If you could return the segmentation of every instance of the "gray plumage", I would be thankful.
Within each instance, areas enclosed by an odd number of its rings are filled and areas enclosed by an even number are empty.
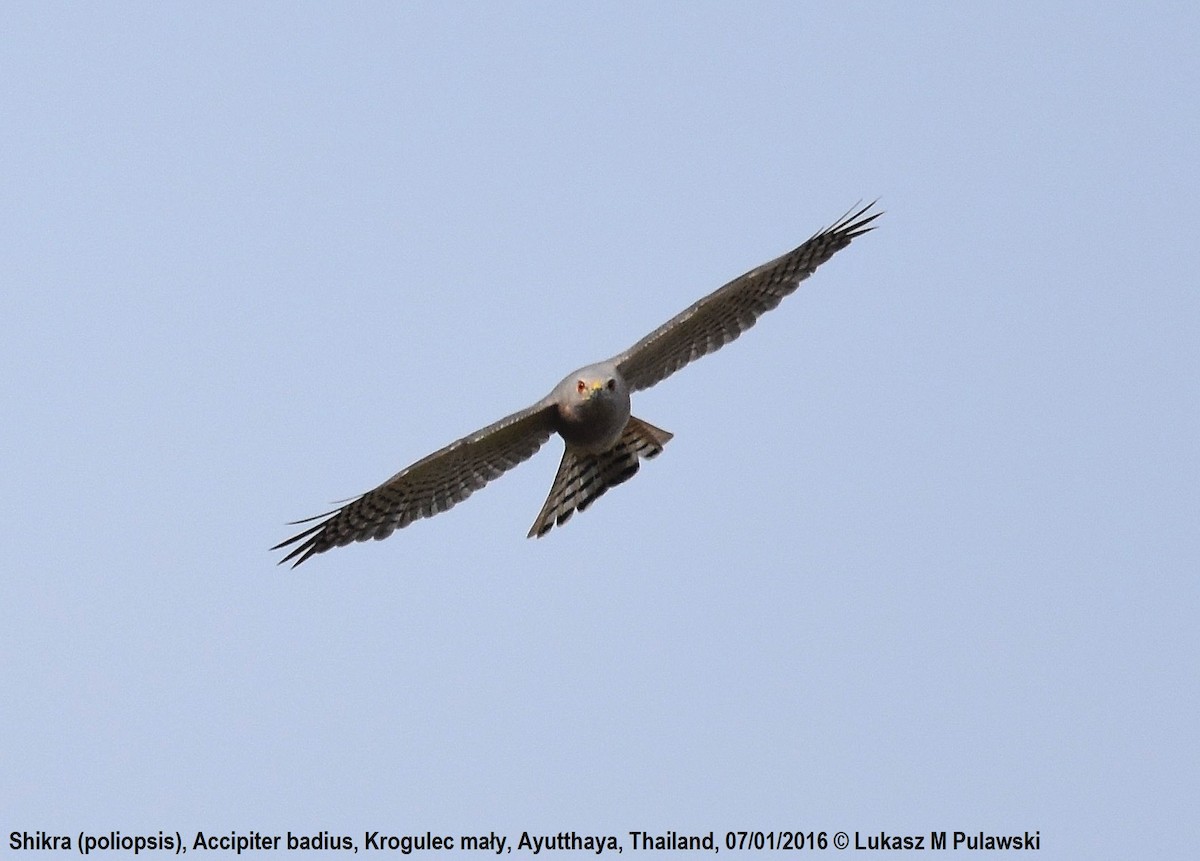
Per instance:
[[[706,296],[620,354],[569,374],[541,401],[461,439],[407,467],[376,488],[335,510],[296,523],[318,522],[271,549],[275,550],[295,545],[281,561],[298,565],[315,554],[356,541],[384,538],[417,519],[442,513],[535,453],[555,432],[565,440],[564,455],[547,499],[528,535],[537,538],[586,508],[609,488],[626,481],[639,469],[641,459],[657,456],[673,435],[630,415],[630,393],[652,386],[694,360],[732,341],[799,286],[816,268],[864,232],[879,215],[870,204],[849,213],[790,252],[743,275]]]

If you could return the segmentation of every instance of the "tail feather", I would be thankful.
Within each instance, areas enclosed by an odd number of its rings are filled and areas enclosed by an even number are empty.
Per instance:
[[[610,488],[629,479],[639,470],[640,458],[652,458],[659,454],[673,435],[631,416],[615,446],[599,455],[577,451],[567,447],[547,499],[527,537],[541,537],[555,525],[563,525],[576,510],[583,511]]]

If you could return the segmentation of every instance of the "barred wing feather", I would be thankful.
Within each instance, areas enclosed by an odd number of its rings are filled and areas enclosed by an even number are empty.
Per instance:
[[[873,203],[848,213],[832,226],[819,232],[794,250],[735,279],[697,302],[613,359],[632,391],[648,388],[693,361],[720,348],[751,327],[761,315],[775,307],[818,267],[858,236],[874,228],[869,225],[883,212],[871,212]]]
[[[547,441],[554,430],[554,406],[545,400],[463,438],[409,466],[379,486],[335,510],[296,523],[319,522],[271,549],[276,550],[295,545],[280,564],[294,559],[293,568],[315,554],[356,541],[384,538],[415,520],[436,515],[451,508],[491,481],[529,458]]]

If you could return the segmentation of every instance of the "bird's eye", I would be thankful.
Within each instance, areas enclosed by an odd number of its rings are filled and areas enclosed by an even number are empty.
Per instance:
[[[586,383],[582,380],[578,380],[576,387],[578,393],[583,394],[586,390]]]
[[[614,391],[616,387],[615,378],[609,378],[607,382],[607,389],[610,391]]]

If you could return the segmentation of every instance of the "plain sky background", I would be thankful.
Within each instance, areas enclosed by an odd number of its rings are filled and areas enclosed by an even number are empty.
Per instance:
[[[1184,857],[1193,851],[1200,792],[1200,385],[1200,13],[1193,4],[834,4],[4,4],[0,14],[0,357],[3,525],[0,830],[97,831],[434,832],[591,832],[690,830],[1041,831],[1042,858]],[[448,514],[286,570],[269,551],[295,520],[370,488],[439,446],[540,398],[569,370],[619,351],[718,285],[801,242],[859,201],[880,198],[885,217],[741,339],[634,399],[634,413],[677,434],[662,456],[548,538],[525,540],[560,458],[560,441]]]

